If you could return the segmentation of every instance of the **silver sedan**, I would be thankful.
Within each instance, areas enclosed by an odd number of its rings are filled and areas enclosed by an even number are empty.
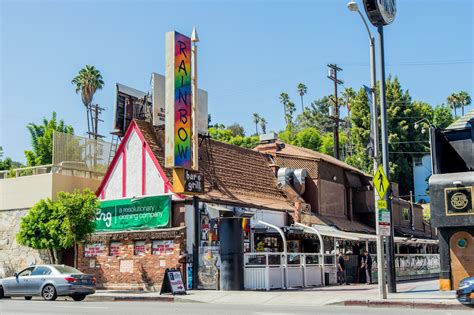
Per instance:
[[[72,267],[64,265],[38,265],[28,267],[11,277],[0,279],[0,298],[4,297],[23,296],[28,300],[35,296],[41,296],[46,300],[53,301],[59,296],[70,296],[76,301],[82,301],[87,295],[95,293],[95,284],[96,280],[93,276],[84,274],[78,270]]]

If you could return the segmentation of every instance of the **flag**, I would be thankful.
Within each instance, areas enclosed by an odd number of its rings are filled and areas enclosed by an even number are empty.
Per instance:
[[[372,116],[373,109],[372,111],[373,104],[371,88],[367,86],[364,85],[364,89],[366,93],[368,100],[370,116],[370,129],[369,140],[367,145],[366,150],[369,155],[369,156],[374,157],[374,126],[376,126],[373,121]]]

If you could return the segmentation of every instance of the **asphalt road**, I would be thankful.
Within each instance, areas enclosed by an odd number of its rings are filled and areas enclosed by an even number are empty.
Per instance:
[[[217,304],[195,303],[157,302],[92,302],[57,301],[53,302],[39,301],[28,301],[16,299],[9,300],[5,299],[0,301],[0,315],[21,314],[33,314],[37,315],[46,314],[83,314],[92,315],[96,314],[133,315],[149,314],[158,315],[162,314],[165,315],[171,314],[184,315],[190,314],[203,315],[213,314],[220,315],[240,315],[244,314],[255,315],[273,315],[313,314],[348,315],[368,314],[398,315],[402,314],[431,315],[442,314],[449,315],[466,314],[473,315],[474,311],[470,310],[463,311],[459,310],[450,311],[446,310],[432,310],[385,308],[349,307],[338,306],[328,307],[293,307],[264,305],[260,306],[250,305],[252,306],[245,305],[245,301],[242,301],[242,305],[223,305]]]

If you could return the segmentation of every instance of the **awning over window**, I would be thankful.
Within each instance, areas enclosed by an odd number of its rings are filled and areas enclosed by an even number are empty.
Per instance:
[[[315,224],[311,226],[318,230],[320,234],[324,236],[333,237],[337,239],[341,239],[361,241],[376,241],[376,235],[372,234],[349,232],[342,231],[330,226],[320,225]],[[438,244],[438,240],[428,239],[417,239],[402,237],[395,237],[395,243],[416,244]],[[304,232],[312,234],[317,234],[310,229],[305,229]]]

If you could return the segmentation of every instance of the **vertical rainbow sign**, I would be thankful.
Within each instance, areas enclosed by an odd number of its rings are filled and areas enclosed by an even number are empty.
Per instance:
[[[166,107],[165,128],[166,133],[165,156],[165,166],[171,168],[182,168],[191,169],[192,165],[191,152],[191,69],[191,42],[190,38],[174,31],[166,33]]]

